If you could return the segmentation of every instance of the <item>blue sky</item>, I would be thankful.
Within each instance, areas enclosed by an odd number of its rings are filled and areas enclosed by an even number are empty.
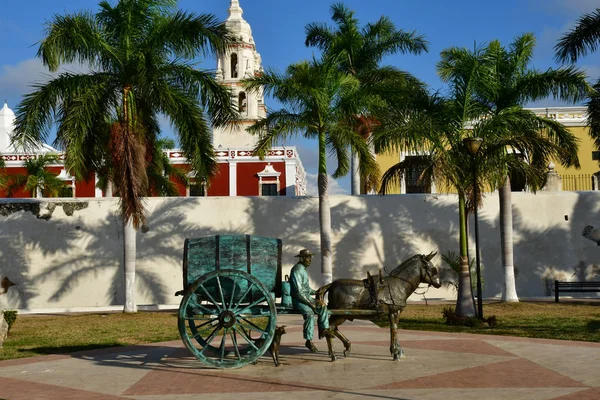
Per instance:
[[[415,30],[424,35],[431,45],[429,53],[417,56],[399,55],[389,57],[383,62],[410,72],[427,83],[434,89],[444,89],[434,70],[440,51],[451,46],[472,48],[475,42],[479,44],[498,39],[506,45],[516,36],[525,32],[534,32],[538,44],[533,66],[542,70],[557,66],[553,59],[553,47],[560,36],[571,28],[581,14],[592,11],[600,4],[595,0],[505,0],[501,1],[481,0],[426,0],[419,2],[403,0],[346,0],[345,5],[354,10],[362,23],[376,21],[382,14],[390,17],[397,27],[409,31]],[[63,0],[58,2],[45,0],[1,0],[0,23],[0,100],[6,99],[13,110],[33,83],[47,80],[47,73],[35,57],[37,49],[36,43],[43,38],[45,22],[54,15],[83,10],[97,10],[96,0]],[[251,24],[258,50],[262,56],[264,66],[283,69],[291,63],[311,57],[313,50],[304,47],[304,26],[311,22],[330,22],[329,8],[332,2],[325,0],[240,0],[245,19]],[[222,19],[226,19],[229,0],[179,0],[180,9],[197,13],[213,13]],[[316,171],[316,144],[301,138],[289,143],[298,146],[306,170],[313,175]],[[594,81],[600,78],[600,53],[582,59],[579,64]],[[346,192],[349,187],[349,180],[346,176],[333,185],[334,192]],[[200,68],[215,69],[215,60],[204,60]],[[534,106],[553,106],[555,102],[549,100]],[[268,104],[273,109],[279,106],[271,100]]]

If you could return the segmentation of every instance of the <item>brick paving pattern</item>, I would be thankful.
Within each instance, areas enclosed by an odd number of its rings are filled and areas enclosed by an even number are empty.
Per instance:
[[[398,339],[407,356],[395,363],[389,354],[389,331],[365,322],[345,323],[341,328],[353,343],[352,354],[345,360],[341,353],[344,347],[337,341],[338,361],[332,364],[327,357],[325,341],[318,342],[320,353],[311,353],[304,348],[301,333],[302,320],[296,316],[282,316],[279,323],[288,325],[280,351],[281,367],[275,367],[268,354],[257,364],[234,370],[219,370],[207,368],[190,356],[180,341],[125,348],[108,349],[0,362],[0,399],[138,399],[143,400],[230,399],[236,396],[243,400],[296,399],[442,399],[447,400],[492,399],[550,399],[573,400],[600,399],[600,343],[594,343],[431,332],[401,331]]]

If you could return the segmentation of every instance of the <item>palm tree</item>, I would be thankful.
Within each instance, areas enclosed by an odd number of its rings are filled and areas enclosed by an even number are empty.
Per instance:
[[[8,176],[6,185],[8,197],[12,197],[16,190],[22,189],[31,194],[31,197],[58,197],[62,189],[66,188],[65,182],[60,179],[54,174],[46,169],[48,166],[60,164],[59,157],[55,154],[44,154],[34,158],[30,158],[25,161],[25,174],[17,174]]]
[[[501,46],[499,41],[492,41],[488,46],[486,55],[492,67],[496,88],[481,94],[491,106],[493,113],[497,115],[503,112],[521,108],[528,102],[539,100],[552,96],[563,101],[575,102],[584,98],[589,90],[584,74],[572,68],[549,69],[545,71],[540,71],[530,68],[535,42],[533,34],[527,33],[516,38],[507,49]],[[545,141],[549,140],[563,150],[557,155],[564,166],[579,165],[577,155],[577,140],[563,125],[549,119],[530,113],[521,113],[520,118],[527,118],[544,128],[537,132],[510,132],[510,137],[505,138],[511,151],[499,159],[502,171],[507,171],[498,183],[500,206],[500,225],[504,282],[502,294],[502,301],[518,302],[515,281],[513,255],[511,187],[510,178],[510,162],[515,155],[515,150],[519,147],[519,154],[526,157],[514,161],[534,160],[543,172],[550,161],[551,152],[538,151],[539,146],[547,148]],[[528,186],[533,192],[539,188],[533,180]],[[514,140],[526,139],[527,143],[516,144]],[[534,137],[519,137],[532,133]],[[529,168],[528,163],[520,168]]]
[[[562,37],[556,45],[555,48],[557,60],[564,63],[567,62],[573,63],[577,62],[579,58],[597,50],[600,44],[600,8],[597,8],[595,11],[584,15],[579,19],[576,26]],[[587,103],[588,115],[589,135],[594,141],[596,147],[600,150],[600,79],[594,84],[593,90],[589,95],[589,99]]]
[[[544,118],[537,118],[532,112],[525,110],[520,106],[509,106],[499,110],[491,99],[496,99],[503,90],[499,81],[500,71],[507,66],[493,61],[492,50],[496,46],[493,42],[489,47],[479,47],[472,50],[452,48],[443,51],[437,67],[439,75],[443,81],[449,84],[449,92],[446,98],[435,95],[420,100],[409,115],[390,114],[390,118],[396,121],[396,131],[377,139],[379,146],[407,147],[416,150],[429,149],[430,157],[420,179],[425,182],[434,181],[447,190],[456,189],[459,197],[459,219],[460,225],[459,242],[461,262],[461,272],[459,276],[459,291],[456,308],[457,315],[474,315],[467,254],[466,216],[468,211],[478,207],[485,188],[493,189],[505,183],[509,170],[523,175],[532,188],[539,188],[543,181],[548,159],[553,158],[566,162],[574,162],[576,147],[569,132],[558,122]],[[410,166],[410,161],[405,161],[394,166],[385,173],[382,180],[383,193],[399,181]],[[469,156],[463,144],[465,137],[479,137],[485,139],[476,158]],[[473,203],[473,188],[472,173],[477,170],[479,198]],[[518,99],[527,95],[517,91]],[[510,153],[518,153],[525,157],[516,157]]]
[[[236,118],[230,92],[216,82],[211,72],[196,69],[188,60],[217,51],[225,50],[231,41],[225,26],[210,14],[198,15],[177,10],[177,0],[121,0],[113,6],[107,1],[100,2],[98,12],[94,15],[88,12],[54,16],[48,24],[45,37],[40,43],[38,55],[51,71],[56,71],[62,63],[79,62],[89,67],[89,73],[64,73],[42,85],[37,85],[32,93],[25,96],[16,113],[15,142],[19,147],[27,147],[46,139],[52,116],[58,123],[56,145],[66,150],[65,167],[78,179],[84,179],[97,170],[100,160],[94,152],[108,142],[113,182],[120,195],[121,212],[124,228],[125,312],[135,312],[134,286],[135,282],[135,231],[145,221],[145,211],[141,199],[148,189],[147,163],[147,148],[156,142],[157,113],[166,114],[179,137],[183,153],[198,176],[207,177],[214,173],[217,167],[212,145],[209,125],[225,124]],[[116,121],[106,130],[106,121]]]
[[[318,173],[318,183],[321,253],[321,267],[324,285],[330,283],[333,275],[332,268],[331,215],[328,188],[327,153],[335,154],[337,159],[337,168],[333,174],[334,178],[347,174],[350,165],[348,149],[352,148],[360,155],[362,171],[369,171],[376,167],[376,163],[366,143],[354,129],[350,121],[360,108],[368,109],[378,104],[377,99],[361,90],[361,86],[356,78],[339,70],[336,59],[326,58],[319,60],[307,61],[290,65],[284,74],[268,69],[263,75],[248,80],[244,83],[248,90],[259,90],[264,87],[264,92],[270,94],[284,105],[284,109],[269,112],[267,117],[254,124],[250,131],[261,136],[255,150],[259,156],[264,157],[275,141],[300,134],[309,139],[317,139],[319,156]]]
[[[380,67],[380,63],[385,56],[400,53],[419,54],[428,50],[428,44],[424,37],[412,32],[399,31],[388,17],[382,16],[377,22],[368,24],[361,28],[352,10],[346,8],[342,2],[331,5],[331,17],[335,25],[331,27],[321,23],[312,23],[306,26],[306,45],[317,47],[327,56],[338,58],[340,70],[356,77],[365,88],[374,91],[382,99],[391,103],[402,104],[402,95],[410,95],[415,91],[423,91],[423,86],[421,82],[408,73],[391,66]],[[377,115],[356,115],[354,121],[355,129],[367,139],[371,130],[378,120]],[[358,155],[353,152],[351,162],[351,194],[355,195],[360,194],[360,177],[358,165]],[[385,81],[385,85],[379,84]]]
[[[184,170],[176,167],[170,162],[169,157],[162,151],[165,149],[171,149],[175,148],[175,140],[167,138],[158,138],[156,142],[151,148],[153,149],[147,172],[149,180],[150,194],[161,196],[177,196],[178,194],[176,182],[182,183],[185,187],[189,184],[189,180]]]

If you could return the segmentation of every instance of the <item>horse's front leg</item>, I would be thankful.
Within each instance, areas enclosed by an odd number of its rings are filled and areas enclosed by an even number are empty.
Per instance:
[[[397,337],[397,328],[400,312],[389,312],[390,338],[390,352],[393,357],[393,361],[398,361],[400,357],[404,357],[404,353],[402,349],[399,345]]]

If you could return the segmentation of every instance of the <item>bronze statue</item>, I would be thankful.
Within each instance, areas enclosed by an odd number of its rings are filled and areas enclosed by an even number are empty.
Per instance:
[[[276,326],[273,340],[269,348],[272,358],[276,367],[280,366],[279,357],[279,352],[281,340],[281,336],[287,333],[285,329],[286,325]],[[264,344],[264,338],[254,339],[255,346],[259,348]],[[258,359],[255,363],[253,364],[258,364]]]
[[[388,276],[382,276],[374,277],[369,274],[366,280],[337,279],[330,284],[322,287],[317,292],[317,301],[322,301],[325,294],[329,293],[329,310],[349,310],[347,315],[334,314],[329,317],[329,331],[326,337],[331,361],[335,361],[336,357],[332,341],[332,335],[341,340],[345,348],[343,356],[347,357],[351,349],[351,342],[339,331],[338,326],[347,320],[360,319],[375,321],[388,321],[390,326],[390,351],[394,360],[398,360],[404,353],[397,340],[397,326],[400,315],[406,305],[406,299],[413,293],[420,283],[426,283],[437,288],[441,286],[438,270],[430,262],[437,253],[433,252],[428,255],[416,255],[407,260],[390,272]],[[352,310],[373,310],[373,313],[359,314],[352,314]]]
[[[303,332],[303,336],[306,341],[305,345],[311,352],[317,352],[318,350],[312,341],[314,328],[314,314],[318,315],[319,338],[321,338],[329,326],[327,309],[323,301],[319,302],[315,301],[310,297],[317,292],[309,286],[309,280],[306,270],[311,264],[313,254],[307,249],[302,249],[299,254],[294,257],[299,257],[299,261],[292,269],[290,275],[290,289],[294,311],[302,314],[304,319]]]

